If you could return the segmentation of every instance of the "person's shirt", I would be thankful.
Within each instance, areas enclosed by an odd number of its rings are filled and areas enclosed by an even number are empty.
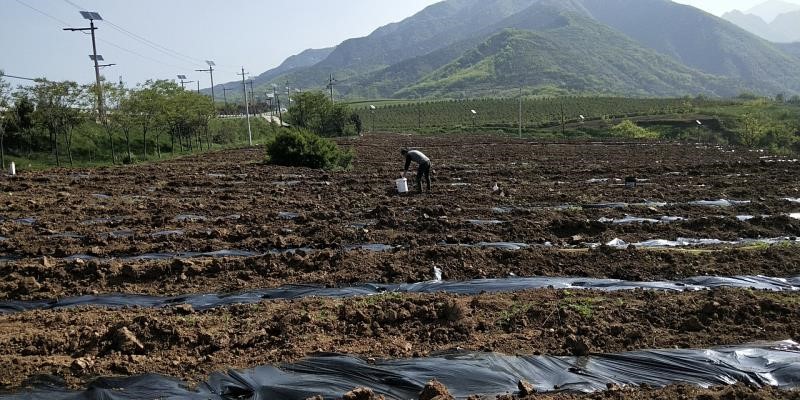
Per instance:
[[[416,164],[421,164],[430,162],[430,159],[421,152],[416,150],[411,151],[407,152],[406,157],[405,170],[408,170],[412,161],[418,163]]]

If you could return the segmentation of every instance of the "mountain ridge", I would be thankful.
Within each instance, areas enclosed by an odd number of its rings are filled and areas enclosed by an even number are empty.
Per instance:
[[[273,82],[291,81],[295,87],[323,88],[330,73],[337,77],[336,92],[349,98],[406,97],[425,92],[427,96],[457,97],[470,88],[459,90],[455,82],[478,82],[482,85],[498,84],[492,92],[476,87],[475,92],[504,93],[513,90],[520,83],[507,81],[494,66],[503,66],[498,53],[481,53],[481,47],[501,43],[529,54],[516,60],[526,67],[536,67],[535,61],[540,59],[550,63],[554,71],[547,71],[550,80],[522,79],[549,91],[554,86],[567,93],[604,92],[625,95],[735,94],[736,90],[768,94],[781,92],[800,93],[800,79],[794,71],[800,69],[800,60],[791,54],[794,48],[770,43],[729,22],[692,7],[663,0],[447,0],[430,6],[411,17],[379,28],[363,38],[350,39],[337,46],[322,60],[312,65],[304,65],[270,74]],[[629,63],[623,68],[612,68],[618,51],[617,57]],[[634,54],[650,61],[652,65],[635,63]],[[629,80],[630,76],[639,77],[639,83]],[[578,34],[599,36],[582,38]],[[573,58],[565,58],[560,53],[568,54]]]

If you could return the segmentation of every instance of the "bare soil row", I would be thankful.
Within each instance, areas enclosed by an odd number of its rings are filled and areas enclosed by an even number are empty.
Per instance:
[[[509,354],[581,355],[653,348],[701,348],[766,340],[800,339],[800,308],[795,294],[726,290],[686,293],[665,293],[650,291],[615,292],[538,290],[513,294],[488,294],[475,296],[390,294],[360,298],[338,299],[313,298],[294,301],[269,301],[251,305],[233,306],[198,312],[185,305],[162,309],[114,309],[80,308],[30,312],[0,316],[0,381],[4,387],[21,385],[27,377],[48,373],[62,377],[76,387],[97,376],[159,373],[198,383],[214,371],[294,361],[316,353],[331,352],[378,358],[423,357],[437,352],[457,350],[492,351]]]

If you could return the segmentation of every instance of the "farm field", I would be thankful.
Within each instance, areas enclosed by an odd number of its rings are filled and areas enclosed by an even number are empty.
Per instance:
[[[339,353],[369,359],[418,359],[450,351],[494,352],[510,355],[581,356],[653,349],[696,349],[800,339],[800,300],[796,281],[800,273],[800,191],[797,160],[764,152],[695,143],[641,142],[533,142],[487,135],[427,136],[383,134],[337,140],[356,153],[352,171],[332,172],[265,165],[263,148],[222,151],[156,163],[112,168],[28,171],[0,180],[0,360],[0,387],[15,394],[39,375],[60,376],[71,389],[80,389],[99,377],[159,373],[197,386],[218,370],[297,362],[319,353]],[[397,196],[393,182],[402,171],[401,147],[419,148],[433,160],[433,193]],[[186,300],[193,295],[250,293],[270,289],[324,288],[334,290],[367,284],[380,294],[369,296],[263,296],[245,301],[229,296],[219,307],[201,307]],[[476,282],[476,291],[404,293],[381,289],[438,280],[445,282]],[[630,388],[615,392],[623,398],[657,398],[701,389],[670,386],[666,389]],[[752,396],[777,399],[790,393],[733,386],[705,394],[724,396],[724,391],[753,391]],[[710,290],[691,290],[707,276],[732,278],[738,285],[717,284]],[[553,284],[529,288],[510,285],[516,278],[553,278]],[[772,278],[773,291],[749,289],[759,284],[742,276]],[[480,282],[509,282],[509,290],[480,291]],[[669,290],[632,290],[640,282],[658,282]],[[168,305],[155,308],[142,299],[164,298]],[[604,280],[591,291],[580,286],[591,280]],[[629,286],[623,290],[609,290],[601,285]],[[567,288],[559,286],[563,278],[572,278]],[[635,186],[626,186],[625,178],[636,178]]]

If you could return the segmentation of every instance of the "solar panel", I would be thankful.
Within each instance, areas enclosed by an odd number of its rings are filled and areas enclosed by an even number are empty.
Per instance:
[[[89,55],[89,58],[94,61],[104,61],[104,59],[102,55],[97,55],[96,57],[93,55]]]
[[[216,65],[214,61],[206,60],[206,63],[210,66],[214,66]]]
[[[83,17],[84,19],[93,20],[102,20],[102,17],[96,12],[80,11],[80,13]]]
[[[184,75],[177,75],[178,79],[184,80],[188,78]]]

